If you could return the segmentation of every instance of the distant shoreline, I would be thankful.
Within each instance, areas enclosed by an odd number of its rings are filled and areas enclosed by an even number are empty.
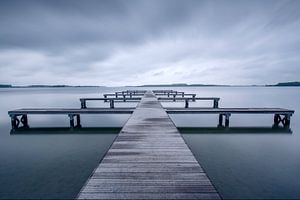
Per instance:
[[[272,85],[224,85],[204,84],[184,84],[186,83],[178,84],[158,84],[148,85],[128,86],[119,86],[122,87],[298,87],[300,86],[300,82],[295,82],[297,81],[293,82],[283,82]],[[106,86],[92,86],[94,85],[89,86],[85,86],[59,85],[35,85],[21,86],[17,86],[6,84],[0,84],[0,88],[55,88],[74,87],[108,87]]]

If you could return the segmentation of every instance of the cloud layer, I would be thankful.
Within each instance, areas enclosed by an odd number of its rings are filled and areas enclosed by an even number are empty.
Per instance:
[[[29,1],[1,0],[0,7],[0,83],[9,83],[21,85],[32,84],[112,85],[131,85],[186,82],[186,83],[235,84],[262,84],[283,81],[299,80],[300,70],[300,1],[235,1],[165,0],[141,1],[137,0],[125,1],[118,0],[102,1],[78,1],[71,0]]]

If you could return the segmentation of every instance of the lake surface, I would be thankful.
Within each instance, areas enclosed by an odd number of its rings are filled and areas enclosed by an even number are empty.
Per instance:
[[[300,127],[299,123],[300,99],[300,88],[294,87],[199,87],[178,87],[173,89],[194,93],[198,96],[215,96],[221,98],[220,107],[281,107],[294,109],[295,113],[291,120],[291,132],[272,130],[273,115],[232,115],[230,125],[239,128],[224,132],[215,128],[218,121],[218,115],[171,115],[172,119],[178,127],[191,127],[202,126],[198,129],[184,128],[180,130],[185,140],[223,198],[300,198]],[[100,97],[102,93],[106,93],[136,88],[116,88],[101,87],[97,88],[22,88],[0,89],[0,198],[75,198],[84,183],[105,154],[122,126],[127,120],[130,115],[82,116],[82,126],[91,127],[116,127],[107,129],[87,128],[73,132],[60,127],[68,127],[69,123],[67,116],[29,116],[29,124],[33,129],[15,134],[11,134],[10,119],[7,114],[8,110],[20,108],[41,107],[64,107],[75,108],[80,106],[79,97]],[[191,106],[210,106],[210,103],[192,103]],[[137,103],[120,103],[115,106],[135,106]],[[108,104],[100,103],[94,103],[89,106],[108,106]],[[173,103],[163,103],[164,106],[173,106]],[[176,106],[183,106],[183,102],[174,104]],[[41,129],[37,127],[49,127]]]

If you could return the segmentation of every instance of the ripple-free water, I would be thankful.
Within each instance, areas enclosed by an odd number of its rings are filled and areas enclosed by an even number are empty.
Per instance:
[[[188,133],[182,132],[185,140],[223,198],[300,198],[300,139],[299,134],[300,88],[280,87],[182,87],[180,88],[168,88],[197,94],[197,96],[212,96],[221,97],[220,107],[281,107],[294,109],[295,113],[291,120],[292,133],[282,132],[273,132],[268,129],[272,126],[273,116],[269,115],[232,115],[230,124],[236,127],[246,127],[240,131],[220,133],[213,131],[206,133],[204,128],[198,132]],[[98,88],[20,88],[0,89],[0,198],[74,198],[93,170],[99,163],[118,133],[118,129],[98,132],[97,129],[86,129],[76,132],[71,132],[66,129],[33,129],[20,134],[10,134],[10,120],[7,114],[8,110],[20,108],[41,107],[64,107],[75,108],[80,106],[79,97],[100,97],[101,93],[105,93],[129,89],[146,89],[144,88],[114,88],[100,87]],[[184,127],[200,126],[205,127],[216,127],[219,117],[215,115],[172,115],[171,117],[177,126]],[[90,116],[82,116],[82,124],[87,126],[120,127],[125,123],[130,115],[118,115]],[[30,127],[67,127],[69,122],[67,116],[29,116]],[[191,106],[209,106],[211,102],[205,103],[192,103]],[[249,126],[255,127],[260,126],[265,128],[252,130],[247,128]],[[103,103],[89,106],[109,106]],[[166,106],[171,106],[173,103],[162,103]],[[183,102],[177,103],[177,106],[184,106]],[[128,104],[118,104],[123,107]],[[134,102],[129,106],[135,106]]]

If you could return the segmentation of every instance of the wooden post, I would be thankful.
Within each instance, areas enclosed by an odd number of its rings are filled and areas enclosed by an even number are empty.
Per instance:
[[[16,130],[17,129],[19,125],[19,121],[16,115],[12,115],[10,116],[11,118],[11,125],[13,130]]]
[[[176,94],[174,94],[173,96],[173,100],[175,103],[176,99]]]
[[[195,101],[195,96],[197,95],[193,94],[192,97],[193,101]]]
[[[182,92],[182,97],[184,97],[184,92]]]
[[[185,99],[185,108],[188,108],[189,106],[189,100],[187,99]]]
[[[285,128],[289,128],[290,126],[290,115],[289,114],[285,114],[284,121],[283,119],[283,124]]]
[[[123,94],[123,99],[124,103],[126,100],[126,96],[127,95]]]
[[[274,126],[278,126],[281,120],[281,119],[279,114],[275,114],[274,117]]]
[[[218,126],[221,127],[223,126],[223,115],[221,114],[219,114],[219,122]]]
[[[103,95],[105,99],[104,102],[107,102],[107,95]]]
[[[80,116],[78,113],[76,116],[76,128],[81,128],[81,123]]]
[[[87,108],[86,105],[86,101],[84,99],[80,99],[81,103],[81,109],[86,109]]]
[[[70,128],[73,129],[74,127],[74,115],[73,114],[69,114],[70,122]]]
[[[229,126],[229,121],[230,115],[231,114],[227,113],[225,115],[225,127],[228,128]]]
[[[23,128],[29,128],[28,122],[28,118],[27,115],[22,115],[21,120],[22,125],[23,123]]]
[[[114,100],[112,99],[110,99],[110,108],[114,108]]]
[[[118,98],[118,92],[115,92],[115,97]]]
[[[168,97],[170,97],[170,93],[168,91],[167,96]]]
[[[218,99],[214,99],[213,106],[213,108],[218,108],[218,102],[219,100]]]

